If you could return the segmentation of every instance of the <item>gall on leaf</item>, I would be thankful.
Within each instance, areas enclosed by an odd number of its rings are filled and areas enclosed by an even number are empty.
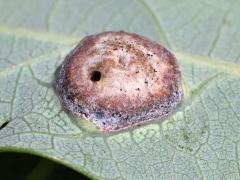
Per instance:
[[[121,130],[148,122],[157,118],[162,120],[168,115],[175,110],[177,106],[181,103],[183,96],[181,85],[181,74],[175,56],[165,48],[159,44],[139,35],[121,31],[119,32],[105,32],[98,34],[85,37],[67,56],[64,61],[57,76],[56,87],[57,92],[65,108],[76,115],[94,123],[101,131],[108,132]]]

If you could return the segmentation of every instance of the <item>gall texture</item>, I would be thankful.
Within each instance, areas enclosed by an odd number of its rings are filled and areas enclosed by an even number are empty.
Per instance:
[[[103,131],[117,131],[141,124],[157,118],[162,119],[174,110],[180,103],[182,99],[181,76],[176,60],[175,56],[162,46],[144,37],[134,34],[124,32],[105,32],[87,37],[80,41],[76,48],[66,57],[57,76],[56,89],[65,107],[73,113],[96,124],[99,129]]]

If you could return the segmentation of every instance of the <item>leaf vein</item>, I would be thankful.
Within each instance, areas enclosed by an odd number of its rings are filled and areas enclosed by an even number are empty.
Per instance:
[[[166,32],[164,30],[160,20],[159,19],[154,13],[150,6],[148,4],[145,0],[140,0],[135,2],[139,3],[143,7],[148,14],[151,19],[156,26],[157,30],[158,30],[160,39],[163,38],[164,42],[167,44],[164,44],[170,48],[172,48],[172,46],[170,42]]]

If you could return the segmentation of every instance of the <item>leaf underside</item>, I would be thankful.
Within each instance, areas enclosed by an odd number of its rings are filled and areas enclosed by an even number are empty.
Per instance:
[[[57,161],[93,178],[102,179],[240,179],[240,173],[240,51],[240,26],[239,15],[240,1],[235,0],[223,1],[214,0],[208,1],[189,0],[185,1],[171,0],[138,0],[132,1],[96,0],[92,1],[84,0],[40,0],[24,1],[12,0],[8,1],[0,0],[0,151],[28,152]],[[185,96],[183,105],[176,113],[163,122],[157,121],[141,127],[114,134],[103,134],[87,126],[84,121],[75,118],[64,111],[53,89],[54,73],[66,55],[83,36],[107,30],[121,30],[137,33],[145,36],[164,45],[176,54],[182,74],[182,82]]]

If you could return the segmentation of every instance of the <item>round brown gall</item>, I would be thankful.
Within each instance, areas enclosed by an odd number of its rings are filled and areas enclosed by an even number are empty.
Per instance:
[[[162,46],[146,38],[136,34],[128,33],[122,32],[105,32],[98,34],[85,37],[67,56],[64,61],[57,76],[56,89],[61,99],[63,104],[69,111],[94,123],[101,131],[117,131],[148,122],[155,119],[162,119],[175,110],[182,100],[181,75],[175,56]]]

